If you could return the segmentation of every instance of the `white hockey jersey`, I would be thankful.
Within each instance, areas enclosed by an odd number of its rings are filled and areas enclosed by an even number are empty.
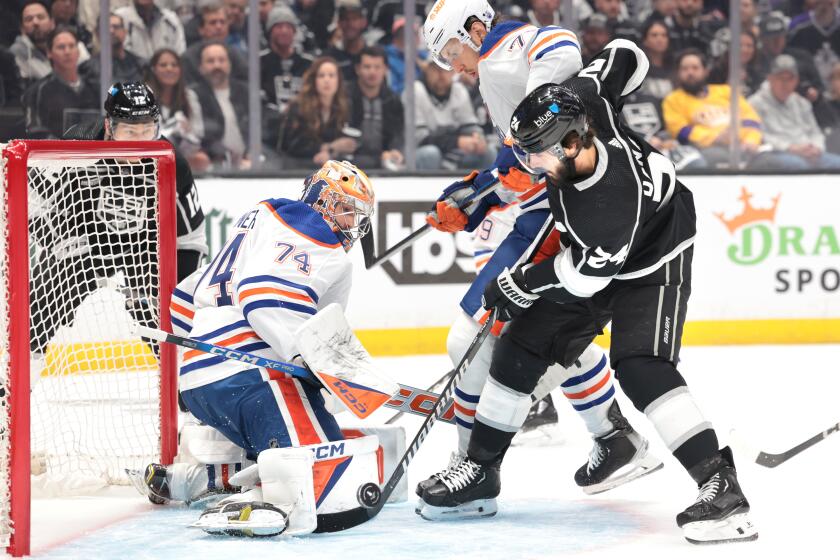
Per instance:
[[[199,340],[256,354],[270,359],[288,361],[297,354],[294,333],[300,325],[322,308],[334,302],[346,307],[352,279],[352,265],[340,241],[318,212],[302,202],[283,199],[264,200],[236,222],[230,238],[214,260],[180,283],[174,292],[170,308],[174,330]],[[185,352],[180,370],[179,389],[183,391],[211,383],[254,366],[194,350]]]
[[[580,48],[576,34],[559,26],[549,26],[541,28],[515,21],[507,21],[494,26],[486,36],[482,43],[478,65],[479,89],[492,121],[503,138],[509,137],[509,125],[513,112],[526,95],[539,86],[546,83],[558,83],[576,74],[582,67]]]

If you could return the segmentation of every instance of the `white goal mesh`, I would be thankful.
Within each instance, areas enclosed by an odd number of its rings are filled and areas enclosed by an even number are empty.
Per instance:
[[[161,270],[174,266],[174,248],[161,250],[161,236],[158,158],[42,158],[34,151],[26,170],[29,290],[29,345],[32,496],[86,493],[108,484],[129,484],[125,469],[136,469],[161,459],[161,371],[158,345],[146,342],[132,332],[136,323],[160,328]],[[8,321],[8,270],[22,263],[11,262],[5,246],[0,249],[0,268],[4,282],[0,321]],[[17,171],[4,159],[0,167],[5,219],[10,195],[6,186]],[[4,358],[9,357],[9,330],[4,322],[1,332]],[[0,376],[7,388],[10,372],[6,360]],[[8,453],[9,441],[2,441],[2,453]],[[6,221],[0,223],[3,232],[9,232]],[[2,426],[4,438],[9,433],[8,426]]]

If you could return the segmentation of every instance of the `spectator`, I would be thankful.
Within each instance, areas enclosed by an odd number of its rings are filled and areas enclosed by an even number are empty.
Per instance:
[[[388,169],[396,169],[402,166],[404,162],[402,151],[404,140],[404,109],[401,101],[387,85],[386,80],[388,69],[385,50],[381,46],[364,47],[359,56],[359,61],[356,66],[357,82],[350,87],[350,126],[361,132],[359,147],[354,154],[354,162],[363,169],[384,167]]]
[[[840,59],[840,10],[838,10],[838,0],[815,0],[813,9],[808,12],[808,16],[797,23],[793,22],[789,35],[788,44],[792,47],[804,49],[811,54],[824,84],[828,85],[832,68]]]
[[[597,13],[601,13],[607,16],[611,29],[611,35],[615,38],[623,38],[638,43],[640,39],[639,30],[635,22],[629,19],[627,9],[623,0],[595,0],[595,9]]]
[[[810,103],[796,92],[798,77],[797,63],[791,55],[781,54],[772,63],[770,74],[757,93],[749,99],[750,104],[754,107],[762,119],[765,141],[777,152],[775,162],[785,169],[806,169],[814,167],[825,169],[840,169],[840,155],[825,153],[825,138],[816,121]]]
[[[141,82],[144,71],[145,61],[140,58],[125,48],[126,32],[125,26],[122,18],[115,14],[111,14],[109,20],[110,32],[112,47],[112,82]],[[99,56],[94,56],[80,66],[80,72],[90,81],[95,84],[99,84],[101,60]]]
[[[21,21],[20,34],[11,46],[10,51],[14,56],[24,83],[31,82],[44,77],[50,73],[52,69],[47,55],[46,39],[54,27],[54,23],[49,14],[46,4],[41,0],[28,0],[21,13]]]
[[[128,31],[125,48],[146,60],[150,59],[154,52],[162,48],[170,48],[180,55],[185,51],[186,45],[183,26],[178,16],[170,10],[158,8],[152,0],[133,0],[133,5],[117,9],[115,13],[123,18],[124,23]]]
[[[201,79],[191,86],[197,97],[198,104],[190,107],[193,114],[193,127],[201,141],[202,147],[215,166],[223,168],[246,169],[250,167],[250,162],[246,156],[249,125],[248,118],[248,84],[231,77],[231,66],[228,47],[220,42],[209,42],[204,44],[199,52],[200,60],[199,68]]]
[[[654,0],[652,3],[652,9],[642,13],[643,25],[644,26],[652,21],[660,21],[664,22],[667,18],[673,17],[676,12],[676,0]]]
[[[754,37],[757,37],[759,33],[758,22],[759,22],[755,0],[740,0],[741,29],[749,33]]]
[[[34,83],[24,92],[23,103],[26,114],[26,126],[29,137],[38,138],[51,137],[59,139],[67,128],[99,113],[99,91],[80,76],[78,69],[79,49],[79,41],[72,29],[59,27],[50,32],[46,39],[47,51],[52,67],[52,73]]]
[[[826,130],[826,142],[827,150],[836,154],[840,154],[840,62],[834,66],[830,79],[827,106],[830,112],[831,118],[828,126],[824,127]]]
[[[78,0],[53,0],[50,9],[52,18],[56,26],[63,26],[74,30],[81,41],[89,51],[93,49],[93,36],[90,30],[79,22],[78,17]]]
[[[740,74],[741,91],[745,96],[749,96],[757,90],[764,78],[761,72],[757,57],[757,49],[756,40],[750,31],[742,30],[740,34]],[[715,59],[709,75],[709,82],[715,84],[729,83],[729,28],[721,28],[718,33],[725,48]]]
[[[392,39],[391,43],[385,47],[389,72],[389,77],[388,82],[391,88],[397,95],[401,95],[404,89],[405,69],[405,36],[404,31],[405,21],[405,17],[399,17],[394,21],[391,35]],[[418,60],[424,60],[428,55],[427,51],[421,51],[417,53]],[[415,76],[419,76],[421,71],[419,64],[415,63]],[[420,29],[415,24],[415,34]]]
[[[592,57],[601,52],[606,45],[612,39],[611,28],[607,16],[599,13],[594,13],[583,23],[581,35],[581,54],[584,67],[588,64]]]
[[[670,45],[674,52],[680,52],[688,48],[699,49],[704,55],[708,55],[708,46],[712,39],[716,30],[722,26],[720,22],[700,18],[704,4],[702,0],[676,0],[677,9],[673,16],[666,18],[666,24],[669,28]]]
[[[209,42],[219,42],[227,45],[229,37],[229,27],[227,15],[221,0],[206,0],[199,6],[199,14],[195,17],[199,18],[199,34],[202,40],[188,47],[182,56],[183,69],[187,83],[198,82],[202,77],[199,69],[201,53],[205,44]],[[234,79],[248,82],[247,62],[241,51],[228,47],[228,57],[231,67],[231,72]]]
[[[484,169],[495,160],[496,150],[488,146],[478,122],[468,91],[462,84],[453,81],[453,72],[445,70],[430,62],[424,65],[422,81],[415,82],[415,108],[417,152],[417,168],[422,170],[471,168]]]
[[[196,134],[191,119],[193,115],[191,108],[199,105],[197,94],[186,87],[181,67],[180,57],[172,49],[161,49],[154,54],[150,62],[145,81],[152,90],[159,105],[161,134],[170,140],[189,162],[192,171],[203,172],[209,168],[211,162],[207,153],[202,150],[200,140]]]
[[[78,0],[78,18],[79,22],[92,32],[94,36],[98,36],[99,15],[99,11],[101,0]],[[109,0],[109,12],[114,13],[118,8],[122,8],[131,5],[132,0]]]
[[[760,39],[760,49],[757,63],[760,75],[765,76],[769,73],[771,64],[779,54],[789,54],[796,59],[799,76],[799,85],[798,92],[814,104],[817,110],[816,103],[820,100],[823,89],[822,79],[814,63],[813,56],[804,49],[793,47],[787,44],[787,19],[779,12],[771,12],[761,19],[759,27]]]
[[[677,59],[677,89],[668,95],[663,101],[663,115],[668,133],[682,143],[693,145],[699,149],[708,163],[713,166],[723,166],[729,161],[730,89],[728,85],[711,85],[707,83],[708,70],[704,54],[695,48],[681,52]],[[741,119],[738,134],[740,145],[746,161],[757,151],[762,141],[761,124],[755,110],[739,94],[739,107]]]
[[[292,7],[299,19],[301,28],[311,31],[313,41],[315,49],[323,51],[327,50],[330,37],[330,32],[329,27],[326,22],[333,22],[336,0],[294,0]]]
[[[662,20],[649,20],[642,29],[641,36],[642,47],[650,62],[650,66],[646,78],[642,84],[640,91],[657,99],[661,102],[673,89],[672,80],[673,69],[672,54],[669,48],[669,40],[667,27]]]
[[[340,32],[340,42],[333,45],[326,53],[337,61],[345,80],[351,82],[355,80],[355,66],[359,54],[366,45],[363,35],[368,25],[366,14],[361,4],[361,0],[338,0],[338,21],[337,25]]]
[[[287,168],[310,168],[314,165],[319,166],[330,159],[351,159],[356,149],[358,133],[347,129],[349,117],[349,106],[343,78],[337,62],[329,57],[321,57],[316,59],[304,75],[301,90],[296,98],[290,105],[282,128],[280,144]]]
[[[247,23],[246,12],[247,0],[224,0],[224,6],[227,16],[229,32],[227,40],[228,46],[239,51],[241,53],[247,53]]]
[[[7,48],[12,45],[20,31],[19,20],[20,12],[21,8],[16,5],[12,6],[5,3],[0,3],[0,47]]]
[[[304,74],[311,65],[314,58],[297,50],[295,42],[298,21],[293,11],[284,4],[279,4],[269,15],[266,27],[269,49],[260,57],[261,89],[267,104],[267,112],[263,126],[263,135],[270,146],[277,146],[281,115],[287,110],[288,105],[301,89]]]

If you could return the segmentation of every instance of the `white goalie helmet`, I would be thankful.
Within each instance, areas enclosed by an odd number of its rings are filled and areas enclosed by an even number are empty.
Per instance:
[[[453,56],[447,56],[445,48],[451,39],[457,39],[461,45],[469,45],[474,51],[479,51],[479,46],[473,43],[465,27],[466,21],[475,16],[489,30],[495,14],[494,10],[486,0],[437,0],[427,15],[424,25],[424,37],[432,58],[438,65],[447,70],[451,70]]]

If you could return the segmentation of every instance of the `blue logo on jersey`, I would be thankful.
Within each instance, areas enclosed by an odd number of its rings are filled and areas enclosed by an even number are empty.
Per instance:
[[[555,103],[553,103],[549,108],[550,111],[555,114],[559,114],[560,112],[560,110],[557,104]]]

